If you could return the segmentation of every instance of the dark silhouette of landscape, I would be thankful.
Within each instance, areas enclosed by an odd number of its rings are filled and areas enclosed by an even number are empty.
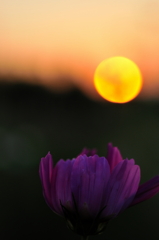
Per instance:
[[[94,101],[89,99],[76,89],[62,94],[56,94],[40,86],[18,83],[3,83],[0,84],[0,187],[1,191],[0,196],[1,215],[0,222],[0,235],[1,239],[43,239],[47,240],[52,239],[80,239],[67,229],[64,220],[53,213],[45,203],[42,194],[41,184],[39,179],[38,170],[40,158],[45,156],[49,150],[53,156],[55,164],[61,158],[66,159],[76,157],[84,147],[93,148],[97,148],[99,156],[106,156],[107,148],[107,143],[111,142],[121,150],[123,158],[134,158],[136,162],[141,168],[141,182],[145,181],[154,176],[159,174],[159,101],[141,101],[137,100],[124,104],[115,104],[104,101],[100,102]],[[159,216],[159,194],[152,199],[139,205],[129,209],[111,222],[103,235],[97,239],[109,239],[113,240],[118,239],[128,240],[157,239],[159,236],[158,228]]]

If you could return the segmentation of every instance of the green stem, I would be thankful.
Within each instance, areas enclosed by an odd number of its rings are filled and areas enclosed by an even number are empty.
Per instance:
[[[88,240],[89,237],[87,236],[83,236],[82,235],[81,240]]]

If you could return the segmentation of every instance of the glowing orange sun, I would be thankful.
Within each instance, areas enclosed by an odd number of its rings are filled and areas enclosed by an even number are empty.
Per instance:
[[[132,61],[124,57],[112,57],[101,62],[96,69],[94,76],[94,84],[97,91],[103,98],[111,102],[120,103],[124,103],[130,101],[136,97],[139,93],[141,91],[142,85],[142,77],[139,69],[136,64]]]

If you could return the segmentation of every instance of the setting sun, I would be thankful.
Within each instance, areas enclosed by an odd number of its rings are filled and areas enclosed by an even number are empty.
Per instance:
[[[95,87],[98,93],[105,99],[111,102],[118,103],[124,103],[130,101],[136,97],[139,93],[142,87],[142,77],[139,69],[135,63],[128,59],[124,57],[112,57],[101,62],[96,69],[94,76],[94,81]]]

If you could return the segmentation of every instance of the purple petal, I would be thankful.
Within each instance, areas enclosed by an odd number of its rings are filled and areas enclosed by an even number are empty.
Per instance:
[[[86,202],[88,199],[88,193],[89,175],[87,173],[87,169],[86,160],[87,156],[85,155],[79,155],[75,160],[73,166],[71,176],[71,189],[75,199],[77,206],[80,206],[81,202],[81,192],[83,187],[85,187],[86,192],[86,196],[84,196],[84,192],[83,194],[83,198],[84,200],[84,197]]]
[[[41,158],[41,160],[39,168],[40,179],[41,179],[43,190],[43,194],[45,199],[49,206],[50,204],[51,206],[51,181],[53,169],[53,164],[52,157],[50,153],[49,153],[45,156],[47,157]]]
[[[96,155],[88,157],[85,155],[81,155],[75,160],[71,177],[71,186],[76,202],[81,214],[96,216],[100,210],[102,205],[103,197],[105,194],[106,188],[110,175],[110,169],[109,165],[107,161],[104,157],[100,157]]]
[[[97,149],[90,149],[84,148],[80,154],[77,156],[81,155],[84,155],[91,156],[95,155],[97,151],[95,150]]]
[[[127,207],[133,200],[137,191],[140,179],[140,170],[139,166],[135,165],[134,166],[134,161],[133,159],[131,160],[124,160],[117,164],[112,173],[110,179],[108,183],[108,188],[106,194],[106,209],[102,212],[104,213],[102,214],[107,216],[112,215],[116,216],[119,212]]]
[[[93,158],[95,162],[95,170],[91,172],[90,177],[89,191],[89,195],[88,200],[89,210],[92,215],[96,216],[99,211],[103,208],[103,204],[105,203],[105,194],[107,187],[108,181],[110,177],[110,168],[107,160],[103,157],[99,157],[96,155],[92,156],[94,157],[89,157],[88,160],[88,166],[91,166],[91,162]],[[87,170],[90,172],[90,169]]]
[[[134,199],[130,206],[132,206],[148,199],[152,197],[159,192],[159,176],[155,176],[155,177],[151,179],[145,183],[139,186],[138,190]]]
[[[70,179],[71,175],[72,167],[74,160],[70,160],[64,161],[65,160],[60,160],[56,165],[54,169],[51,182],[52,182],[52,189],[51,194],[53,210],[61,215],[63,215],[63,210],[62,212],[61,204],[66,207],[67,206],[71,207],[72,199],[72,195],[70,185]]]
[[[111,172],[112,172],[112,171],[117,164],[122,161],[123,161],[123,159],[118,148],[117,147],[113,147],[113,146],[110,142],[108,145],[108,152],[107,157],[106,157],[109,163]]]

